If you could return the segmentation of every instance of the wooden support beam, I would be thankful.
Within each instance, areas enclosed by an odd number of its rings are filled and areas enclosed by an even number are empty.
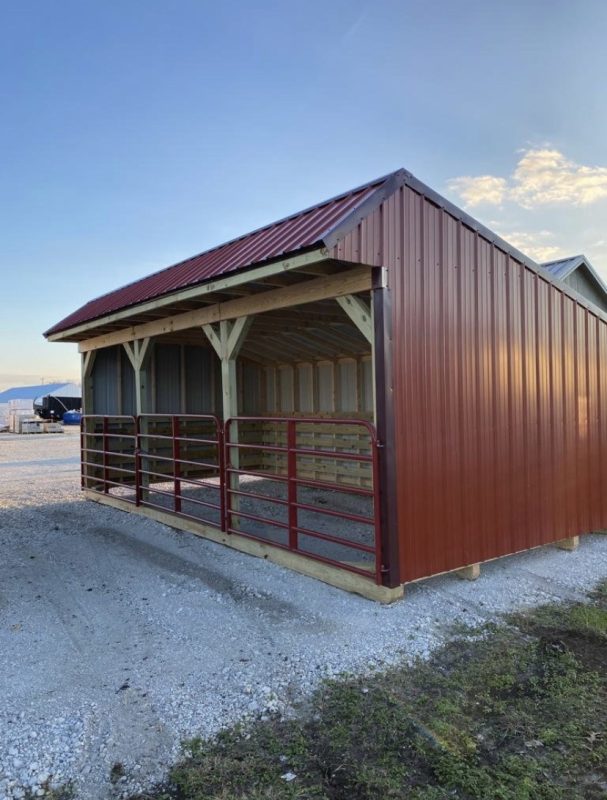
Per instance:
[[[148,379],[148,357],[150,353],[151,336],[144,339],[127,342],[123,342],[123,346],[126,353],[133,368],[135,380],[136,410],[136,414],[142,414],[148,411],[147,393]]]
[[[579,544],[580,536],[572,536],[559,541],[555,542],[555,546],[559,549],[570,551],[574,551],[578,548]]]
[[[202,325],[203,330],[221,361],[222,401],[223,420],[238,416],[237,357],[254,318],[249,316],[239,318],[232,322],[228,320],[221,320],[219,324],[219,332],[210,324]],[[238,448],[229,448],[228,457],[228,465],[237,469],[240,463]],[[231,473],[230,480],[230,487],[237,490],[239,486],[239,476]],[[239,506],[239,499],[237,495],[233,495],[231,499],[231,510],[237,510]],[[231,430],[231,442],[238,443],[238,430]],[[233,525],[236,518],[232,518]]]
[[[217,355],[220,359],[223,357],[222,346],[220,338],[215,331],[211,324],[207,324],[202,326],[203,331],[211,344]]]
[[[209,324],[202,326],[203,331],[209,340],[219,359],[227,359],[236,358],[240,351],[253,320],[253,316],[249,316],[239,318],[232,323],[226,320],[220,322],[218,334],[213,325]]]
[[[135,351],[133,342],[124,342],[123,345],[124,349],[135,372],[137,371],[138,367],[138,360]]]
[[[226,320],[232,320],[245,316],[264,313],[272,310],[297,306],[369,290],[372,282],[371,267],[359,266],[334,275],[307,280],[287,287],[268,291],[187,312],[161,320],[145,323],[82,341],[79,346],[80,353],[151,336],[157,336],[194,327],[200,327]]]
[[[228,358],[235,358],[240,350],[243,343],[253,321],[253,316],[247,316],[236,319],[232,325],[227,335],[226,348],[226,354]],[[228,325],[228,322],[222,322],[221,325]]]
[[[209,340],[221,362],[222,388],[222,402],[224,419],[238,415],[238,393],[236,367],[236,359],[244,341],[247,333],[253,321],[253,317],[243,317],[232,322],[225,320],[220,321],[218,333],[211,323],[201,327]]]
[[[371,310],[367,303],[359,297],[352,295],[345,295],[336,298],[337,302],[344,311],[372,346],[374,342],[374,335],[372,315]]]

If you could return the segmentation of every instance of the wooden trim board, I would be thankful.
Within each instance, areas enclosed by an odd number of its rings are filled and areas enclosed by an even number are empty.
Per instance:
[[[140,514],[170,527],[182,530],[253,556],[264,558],[276,564],[316,579],[333,586],[362,596],[368,599],[385,604],[391,603],[403,597],[403,586],[391,588],[376,585],[372,580],[295,553],[290,552],[259,541],[255,541],[235,534],[227,534],[214,527],[176,516],[170,513],[142,506],[138,507],[117,497],[103,495],[84,489],[84,495],[86,499],[131,513]]]

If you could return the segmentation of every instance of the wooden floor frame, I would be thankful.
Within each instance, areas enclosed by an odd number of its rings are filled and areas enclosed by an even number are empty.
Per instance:
[[[106,495],[85,489],[84,494],[85,498],[129,513],[144,516],[173,528],[185,531],[252,556],[263,558],[282,566],[333,586],[383,604],[393,603],[403,597],[404,591],[403,586],[392,588],[377,585],[372,579],[321,562],[298,553],[291,552],[264,542],[254,540],[234,534],[228,534],[215,527],[177,516],[172,513],[137,505],[110,495]]]

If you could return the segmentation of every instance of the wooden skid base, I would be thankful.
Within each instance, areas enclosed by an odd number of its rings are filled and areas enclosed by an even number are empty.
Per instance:
[[[574,536],[555,542],[555,546],[560,549],[571,551],[576,550],[579,545],[579,536]]]
[[[351,592],[380,603],[389,604],[403,597],[403,586],[392,588],[379,586],[369,579],[298,554],[287,551],[262,542],[253,540],[233,534],[227,534],[214,527],[175,516],[171,513],[145,507],[137,507],[131,503],[109,495],[103,495],[84,489],[84,495],[87,499],[131,513],[145,516],[173,528],[183,530],[256,557],[261,557],[280,565],[344,590]]]
[[[416,578],[405,584],[418,582],[448,574],[454,575],[462,579],[474,581],[480,577],[481,570],[481,566],[492,562],[535,550],[548,546],[553,546],[568,551],[574,551],[579,547],[580,541],[580,535],[576,535],[565,539],[547,543],[523,550],[505,554],[488,559],[486,561],[429,575]],[[607,530],[601,531],[593,531],[588,535],[599,534],[607,535]]]
[[[480,563],[476,563],[467,566],[463,568],[456,570],[456,575],[460,578],[466,580],[472,581],[477,580],[480,576]]]

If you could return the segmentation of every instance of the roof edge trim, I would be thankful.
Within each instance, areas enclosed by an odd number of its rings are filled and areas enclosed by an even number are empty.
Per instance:
[[[340,220],[324,232],[321,238],[327,248],[332,248],[341,239],[353,230],[363,219],[371,214],[390,196],[405,183],[407,173],[404,169],[400,169],[387,176],[374,192]]]

